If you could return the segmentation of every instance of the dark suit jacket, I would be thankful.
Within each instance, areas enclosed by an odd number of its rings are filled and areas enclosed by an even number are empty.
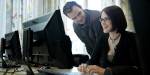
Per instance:
[[[81,25],[82,24],[73,23],[73,25],[74,31],[81,41],[85,44],[87,51],[90,55],[92,54],[96,45],[96,41],[97,42],[99,37],[101,37],[103,33],[101,25],[99,21],[100,13],[99,11],[93,10],[86,10],[88,9],[84,10],[86,17],[85,24]]]
[[[109,48],[108,43],[108,39],[109,35],[107,34],[102,37],[97,44],[96,49],[92,56],[92,57],[88,62],[88,64],[91,64],[100,66],[104,68],[106,68],[105,75],[141,75],[140,66],[137,50],[136,43],[135,34],[130,32],[125,32],[121,34],[121,38],[115,50],[115,55],[112,61],[113,62],[109,62],[107,59],[107,55]],[[111,69],[106,69],[109,67]]]

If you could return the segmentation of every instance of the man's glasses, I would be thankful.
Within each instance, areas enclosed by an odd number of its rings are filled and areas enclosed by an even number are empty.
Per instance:
[[[100,22],[103,22],[110,21],[110,18],[106,17],[104,18],[100,18]]]

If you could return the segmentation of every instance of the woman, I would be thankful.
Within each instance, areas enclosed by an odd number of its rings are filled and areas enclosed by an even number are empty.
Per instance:
[[[100,75],[142,75],[140,69],[138,57],[137,52],[135,34],[124,30],[127,28],[127,23],[123,12],[121,8],[117,6],[111,6],[104,8],[101,13],[100,19],[104,34],[105,33],[107,34],[105,35],[101,38],[97,44],[96,49],[92,57],[88,62],[88,66],[85,66],[85,64],[81,64],[78,69],[79,71],[84,72],[92,73],[96,73]]]

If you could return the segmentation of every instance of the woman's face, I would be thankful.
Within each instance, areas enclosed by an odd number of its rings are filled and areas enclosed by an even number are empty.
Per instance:
[[[101,18],[100,19],[103,30],[104,33],[108,33],[111,32],[112,28],[112,23],[110,19],[107,14],[103,11],[101,15]]]

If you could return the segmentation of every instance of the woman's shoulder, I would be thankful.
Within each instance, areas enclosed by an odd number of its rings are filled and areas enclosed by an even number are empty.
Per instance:
[[[131,42],[135,42],[137,38],[136,33],[134,32],[126,31],[124,35],[127,41],[128,40]]]
[[[127,34],[131,35],[135,35],[136,33],[137,32],[125,31]]]
[[[137,37],[136,36],[136,33],[135,32],[125,31],[126,36],[133,38]]]

